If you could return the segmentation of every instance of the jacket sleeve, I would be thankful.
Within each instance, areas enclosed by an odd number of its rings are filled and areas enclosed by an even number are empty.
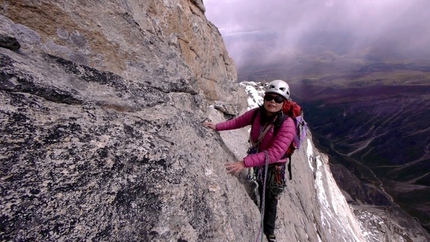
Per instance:
[[[249,155],[244,158],[244,163],[246,167],[252,167],[261,166],[265,165],[265,155],[264,150],[268,151],[269,159],[269,163],[279,163],[286,162],[286,160],[281,160],[282,156],[284,155],[295,136],[296,132],[295,125],[293,119],[289,118],[284,121],[282,125],[275,136],[273,132],[273,127],[270,132],[268,132],[259,147],[260,152],[258,153]]]
[[[258,108],[254,108],[235,118],[221,123],[216,124],[216,130],[219,131],[229,130],[241,128],[251,124],[252,120],[252,117],[255,111],[258,111]]]

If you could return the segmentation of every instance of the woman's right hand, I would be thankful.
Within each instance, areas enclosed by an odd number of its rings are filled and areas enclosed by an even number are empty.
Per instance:
[[[225,167],[228,173],[235,176],[239,174],[242,170],[246,168],[244,162],[245,161],[236,161],[238,162],[229,163],[225,164]]]
[[[212,122],[203,122],[203,126],[210,128],[214,130],[216,130],[216,124],[215,124]]]

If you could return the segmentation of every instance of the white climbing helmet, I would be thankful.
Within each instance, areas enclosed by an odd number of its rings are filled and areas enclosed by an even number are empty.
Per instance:
[[[273,81],[269,83],[266,89],[265,94],[268,93],[274,93],[278,94],[282,96],[286,99],[288,100],[290,96],[290,90],[289,86],[285,81],[281,80],[273,80]]]

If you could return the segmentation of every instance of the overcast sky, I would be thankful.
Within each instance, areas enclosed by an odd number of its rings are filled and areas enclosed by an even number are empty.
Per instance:
[[[399,51],[406,57],[416,54],[430,53],[430,0],[203,0],[206,7],[206,17],[217,26],[225,38],[242,33],[262,33],[273,34],[281,39],[282,44],[281,48],[294,48],[306,41],[318,41],[318,33],[330,33],[334,35],[330,38],[325,37],[326,41],[322,44],[335,45],[346,45],[345,50],[350,52],[359,48],[382,48],[389,51]],[[232,49],[232,45],[226,44],[234,59],[239,60],[240,51]],[[327,43],[327,40],[331,41],[336,43]]]

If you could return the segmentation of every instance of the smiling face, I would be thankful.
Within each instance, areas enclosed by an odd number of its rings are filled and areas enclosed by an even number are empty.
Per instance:
[[[264,106],[265,110],[269,113],[276,113],[280,111],[282,109],[283,105],[284,98],[281,96],[277,94],[273,93],[267,93],[264,98]]]

